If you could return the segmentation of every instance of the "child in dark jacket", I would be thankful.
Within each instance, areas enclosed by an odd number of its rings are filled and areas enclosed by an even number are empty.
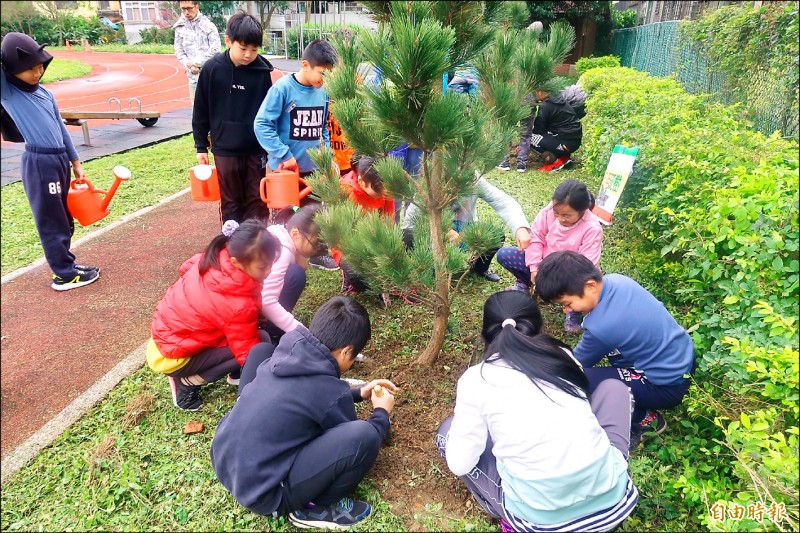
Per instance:
[[[573,109],[560,94],[551,94],[550,89],[540,88],[535,91],[536,98],[540,102],[536,116],[534,120],[531,138],[531,148],[538,153],[550,152],[556,158],[551,162],[546,159],[546,164],[536,170],[543,171],[557,171],[572,164],[571,155],[580,147],[582,139],[582,126]]]
[[[76,264],[74,255],[70,250],[70,243],[74,230],[74,221],[67,208],[67,197],[70,186],[70,164],[76,181],[86,178],[71,138],[63,123],[53,94],[38,83],[53,58],[43,47],[26,34],[10,32],[3,38],[0,50],[0,62],[3,71],[0,75],[0,110],[3,137],[6,141],[25,142],[25,151],[22,156],[21,171],[23,188],[29,203],[47,262],[53,273],[51,287],[60,292],[87,285],[99,279],[100,268]]]
[[[200,385],[218,380],[228,374],[238,374],[251,349],[262,340],[267,341],[267,336],[260,337],[257,326],[261,305],[262,280],[267,276],[279,252],[280,243],[259,220],[247,220],[240,226],[234,221],[226,221],[222,233],[213,239],[204,253],[197,254],[182,264],[180,268],[181,277],[170,287],[155,309],[146,355],[148,366],[155,372],[169,376],[173,402],[180,409],[195,411],[203,404],[199,394]],[[230,375],[228,383],[239,384]]]
[[[265,152],[255,135],[253,124],[259,108],[272,85],[271,76],[273,66],[257,53],[263,42],[263,34],[260,23],[252,16],[239,12],[228,19],[225,38],[228,49],[206,62],[199,75],[193,110],[192,125],[198,164],[208,164],[209,132],[220,186],[220,208],[222,220],[234,220],[240,223],[249,218],[268,219],[268,209],[260,197],[259,186],[265,172]]]
[[[623,382],[629,387],[635,400],[635,407],[632,413],[631,449],[637,447],[644,433],[654,430],[660,434],[667,426],[658,410],[678,406],[688,391],[691,380],[688,376],[695,368],[694,344],[686,330],[680,326],[661,302],[632,279],[620,274],[603,275],[590,259],[575,251],[559,251],[546,256],[540,264],[536,278],[536,292],[546,301],[552,301],[560,305],[564,312],[578,312],[586,314],[583,325],[585,331],[574,351],[574,356],[582,364],[590,385],[590,394],[602,380],[615,379]],[[611,367],[595,367],[605,356]]]
[[[277,348],[264,344],[253,350],[242,371],[239,397],[232,410],[220,421],[211,445],[211,462],[218,479],[243,506],[258,514],[276,516],[287,516],[298,527],[342,529],[364,520],[372,512],[369,504],[349,497],[375,462],[382,441],[387,435],[396,386],[386,380],[374,380],[359,388],[351,388],[339,377],[351,366],[371,335],[369,316],[362,305],[346,297],[334,297],[322,305],[315,314],[308,329],[300,326],[284,335]],[[367,420],[357,419],[354,402],[371,399],[374,410]]]

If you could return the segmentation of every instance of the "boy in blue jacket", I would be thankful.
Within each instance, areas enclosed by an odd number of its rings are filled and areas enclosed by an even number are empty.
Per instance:
[[[631,450],[638,446],[644,433],[651,430],[655,422],[655,433],[660,433],[667,427],[663,417],[656,409],[667,409],[679,405],[689,388],[690,380],[687,376],[695,370],[694,342],[684,328],[679,325],[659,300],[632,279],[620,274],[603,275],[585,256],[573,251],[562,251],[551,254],[542,261],[536,279],[536,292],[546,301],[552,301],[560,305],[564,312],[580,312],[586,315],[583,321],[584,334],[573,352],[575,357],[582,365],[590,383],[590,392],[604,379],[617,379],[627,384],[636,402],[632,415]],[[594,367],[605,355],[611,367]]]
[[[232,410],[220,421],[211,445],[211,461],[217,477],[240,504],[261,515],[287,516],[298,527],[344,529],[364,520],[371,512],[370,504],[349,497],[375,462],[381,443],[389,430],[389,416],[394,404],[393,393],[399,390],[388,380],[374,380],[360,387],[351,388],[339,376],[351,366],[371,335],[369,316],[362,305],[346,297],[334,297],[323,304],[315,314],[308,329],[301,326],[283,336],[278,347],[263,342],[252,349],[242,370],[238,399]],[[354,403],[370,398],[374,409],[367,420],[357,419]]]
[[[268,154],[268,165],[272,171],[277,170],[281,164],[283,168],[297,170],[301,177],[309,176],[317,167],[306,152],[310,148],[318,148],[323,143],[330,147],[330,135],[327,127],[329,98],[323,86],[324,74],[332,69],[337,62],[336,51],[328,41],[318,39],[311,42],[304,50],[299,71],[281,78],[276,82],[263,101],[254,121],[255,136]],[[311,258],[308,265],[326,270],[338,270],[339,267],[330,255],[319,255]]]

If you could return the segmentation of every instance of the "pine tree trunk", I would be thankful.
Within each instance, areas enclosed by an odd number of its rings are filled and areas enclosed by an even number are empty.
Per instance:
[[[442,229],[442,209],[438,207],[432,207],[428,213],[434,263],[436,289],[434,311],[433,331],[426,347],[414,363],[422,365],[432,365],[442,348],[447,330],[447,325],[450,312],[450,274],[445,268],[447,256]],[[443,169],[441,154],[434,154],[433,173],[428,174],[424,160],[422,166],[423,178],[429,180],[429,191],[439,191]]]

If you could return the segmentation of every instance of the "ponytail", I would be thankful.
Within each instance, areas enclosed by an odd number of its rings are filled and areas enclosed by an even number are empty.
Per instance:
[[[200,274],[205,274],[211,267],[220,270],[219,255],[223,248],[227,248],[230,256],[236,258],[245,265],[261,257],[272,265],[280,250],[280,244],[277,238],[268,232],[264,223],[256,219],[248,219],[240,225],[231,220],[225,222],[221,233],[213,238],[206,250],[200,262],[199,267]]]
[[[492,364],[501,359],[512,368],[523,373],[541,390],[540,382],[544,382],[570,395],[584,399],[588,399],[589,386],[587,377],[580,366],[568,353],[569,346],[549,336],[540,333],[543,322],[539,308],[535,300],[528,295],[517,291],[504,291],[496,293],[489,297],[484,305],[484,311],[482,335],[485,345],[483,360],[488,364]]]

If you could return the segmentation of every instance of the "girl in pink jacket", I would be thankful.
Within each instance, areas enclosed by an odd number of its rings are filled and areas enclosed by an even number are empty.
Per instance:
[[[569,250],[580,253],[597,265],[600,257],[602,245],[602,226],[599,218],[591,212],[595,200],[585,184],[576,180],[565,180],[555,190],[551,203],[538,213],[531,226],[531,240],[529,245],[524,251],[514,247],[503,247],[497,254],[497,262],[516,276],[516,283],[507,289],[529,292],[535,284],[538,267],[543,258],[556,251]],[[582,314],[570,312],[566,314],[564,326],[567,332],[576,333],[582,329]]]
[[[296,328],[301,323],[291,314],[306,284],[306,273],[309,258],[319,254],[321,248],[319,236],[320,228],[314,218],[322,204],[311,204],[302,208],[290,207],[285,208],[275,215],[276,224],[269,226],[268,231],[280,241],[280,252],[263,284],[263,288],[261,293],[263,319],[259,327],[266,330],[275,346],[283,334]]]

